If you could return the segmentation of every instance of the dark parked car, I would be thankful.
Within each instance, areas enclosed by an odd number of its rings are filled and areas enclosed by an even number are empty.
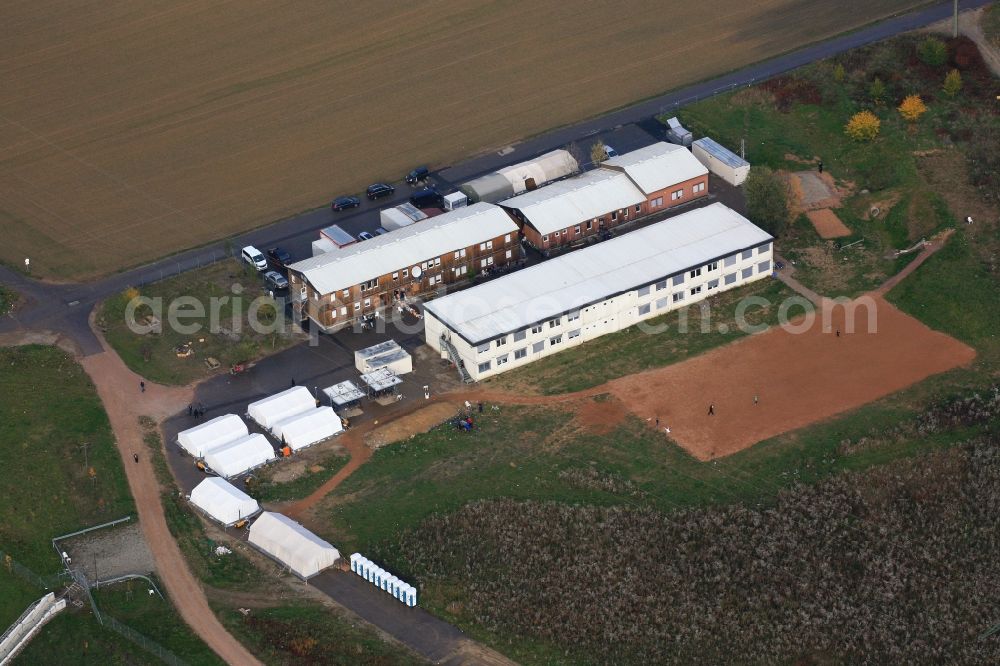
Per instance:
[[[273,270],[265,273],[264,278],[265,283],[270,289],[275,291],[285,289],[288,287],[288,282],[286,278],[278,272]]]
[[[392,195],[396,189],[392,186],[385,183],[376,183],[371,185],[367,189],[366,194],[369,199],[372,200]]]
[[[268,257],[279,267],[284,267],[291,263],[291,256],[288,251],[280,247],[269,248],[267,252]]]
[[[359,241],[363,241],[373,239],[373,238],[372,234],[368,232],[363,231],[358,234],[358,239]]]
[[[408,184],[414,184],[427,178],[429,174],[429,169],[425,166],[421,166],[414,169],[407,175],[405,179]]]
[[[424,208],[441,207],[443,203],[443,198],[441,194],[433,188],[424,188],[413,193],[410,197],[410,202],[418,208]]]
[[[358,207],[360,205],[360,201],[357,197],[349,196],[341,196],[334,200],[331,207],[333,211],[341,211],[350,208]]]
[[[388,233],[390,232],[386,229],[382,227],[378,227],[374,232],[376,236],[383,235]]]

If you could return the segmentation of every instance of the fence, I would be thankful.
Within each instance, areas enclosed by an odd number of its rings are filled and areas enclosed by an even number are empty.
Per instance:
[[[30,584],[45,590],[49,590],[57,588],[67,579],[65,574],[57,574],[46,576],[41,576],[32,571],[18,562],[10,555],[0,549],[0,559],[5,570],[19,577]]]
[[[187,666],[186,662],[173,653],[154,641],[139,633],[109,615],[103,616],[103,626],[107,627],[159,658],[164,662],[172,666]]]

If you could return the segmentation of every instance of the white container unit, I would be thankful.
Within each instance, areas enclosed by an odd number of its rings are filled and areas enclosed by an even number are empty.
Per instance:
[[[357,574],[359,573],[359,565],[363,558],[359,553],[354,553],[350,556],[351,572]]]
[[[387,586],[386,590],[391,596],[395,596],[395,593],[400,584],[400,580],[395,576],[393,575],[389,577]]]

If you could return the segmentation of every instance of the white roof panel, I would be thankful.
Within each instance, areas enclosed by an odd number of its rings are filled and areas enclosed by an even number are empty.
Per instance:
[[[208,477],[199,483],[192,491],[190,495],[190,501],[214,519],[227,526],[254,515],[261,510],[257,501],[224,479],[217,477]]]
[[[625,174],[605,169],[597,169],[576,177],[565,179],[501,202],[503,207],[519,210],[530,223],[542,234],[549,234],[606,214],[612,211],[636,205],[645,201],[646,197],[629,179]]]
[[[264,512],[249,528],[249,542],[285,565],[294,573],[303,578],[308,578],[333,565],[340,556],[339,551],[333,546],[290,518],[278,513]]]
[[[240,417],[234,414],[227,414],[215,418],[192,428],[179,432],[177,438],[178,444],[193,457],[202,457],[210,450],[224,445],[247,435],[249,431],[246,425]]]
[[[606,160],[602,166],[618,167],[624,171],[644,193],[649,194],[708,173],[707,168],[703,165],[684,147],[663,142],[658,143]]]
[[[275,424],[272,430],[274,436],[296,451],[326,439],[342,431],[343,427],[340,418],[330,406],[322,406],[296,415]]]
[[[329,252],[292,264],[290,269],[300,273],[322,294],[328,294],[466,247],[517,231],[518,227],[502,209],[491,204],[479,203],[460,208],[367,241]]]
[[[260,466],[276,458],[273,448],[266,438],[257,432],[207,452],[204,457],[206,465],[214,472],[225,478],[230,478]]]
[[[305,386],[295,386],[280,392],[248,404],[247,414],[262,427],[269,429],[276,423],[292,416],[316,408],[315,399]]]
[[[426,310],[473,345],[513,332],[603,299],[643,286],[704,263],[771,240],[771,236],[734,211],[719,202],[628,233],[608,241],[561,256],[486,283],[425,303]]]

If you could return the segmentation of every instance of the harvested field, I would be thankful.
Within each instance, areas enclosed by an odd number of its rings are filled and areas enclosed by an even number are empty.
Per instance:
[[[672,439],[702,461],[731,454],[765,439],[845,412],[921,381],[927,377],[971,362],[976,354],[972,348],[930,328],[896,309],[881,297],[864,297],[853,302],[854,327],[845,326],[845,306],[830,307],[829,329],[825,330],[818,313],[810,326],[799,320],[788,327],[778,327],[676,365],[612,381],[607,387],[642,419],[660,417],[661,425],[670,426]],[[873,316],[860,302],[871,298]],[[715,415],[708,415],[709,406],[714,404]],[[803,330],[794,332],[798,324]]]
[[[806,215],[814,227],[821,238],[828,239],[843,237],[851,235],[851,231],[836,215],[833,211],[828,208],[812,211],[808,211]]]
[[[0,43],[0,70],[5,84],[0,95],[0,224],[5,232],[0,261],[19,264],[29,255],[34,273],[52,278],[95,276],[232,234],[323,203],[333,195],[357,190],[375,178],[395,180],[418,161],[440,165],[815,41],[922,3],[912,0],[845,0],[841,2],[766,0],[755,3],[715,0],[699,3],[636,1],[624,12],[618,3],[499,3],[441,0],[416,6],[403,3],[199,2],[180,4],[165,1],[74,3],[64,0],[10,1],[0,6],[0,19],[7,29]]]

